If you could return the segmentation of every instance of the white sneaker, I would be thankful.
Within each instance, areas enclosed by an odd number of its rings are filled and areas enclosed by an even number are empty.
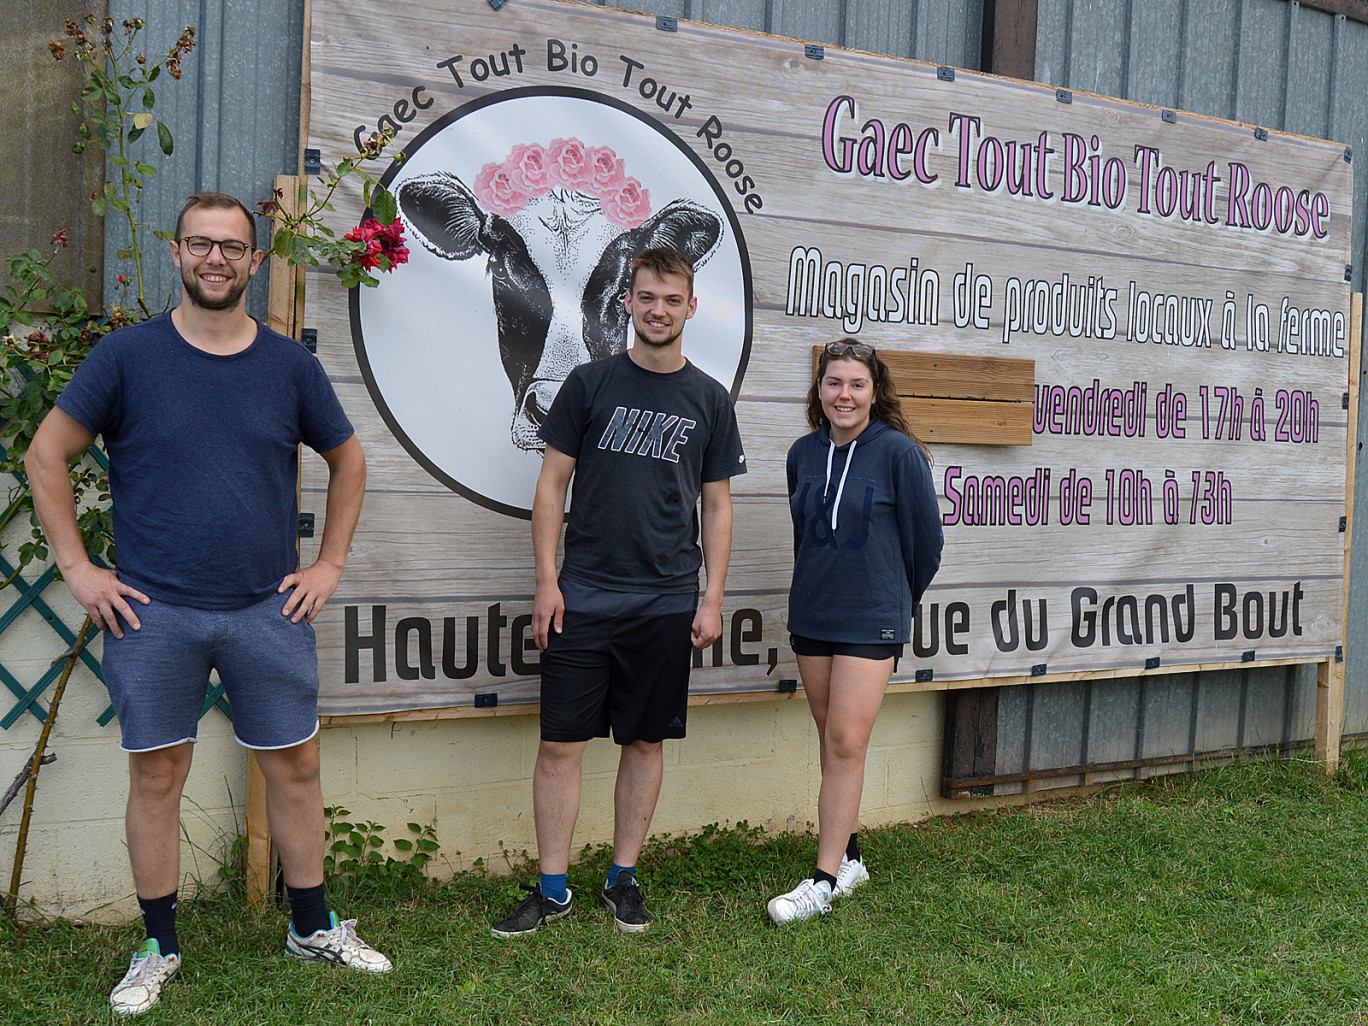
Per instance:
[[[163,986],[177,973],[181,963],[180,955],[174,954],[163,957],[160,953],[158,941],[149,937],[134,954],[127,973],[111,992],[110,1001],[112,1011],[119,1015],[138,1015],[148,1010],[158,1003]]]
[[[356,919],[350,919],[339,923],[335,913],[330,913],[332,929],[315,931],[307,938],[296,935],[292,924],[287,933],[286,955],[306,960],[330,963],[372,973],[388,973],[394,968],[390,960],[358,937],[355,930]]]
[[[848,895],[869,880],[869,874],[862,859],[852,860],[843,857],[837,875],[837,883],[832,895],[833,899],[839,897]]]
[[[782,925],[811,918],[831,911],[831,893],[829,883],[816,883],[810,878],[803,881],[793,890],[770,900],[767,907],[770,918],[777,925]]]

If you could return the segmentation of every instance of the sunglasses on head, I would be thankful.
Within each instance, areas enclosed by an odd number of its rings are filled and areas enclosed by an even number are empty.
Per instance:
[[[874,347],[862,343],[832,342],[825,345],[825,352],[832,357],[840,357],[851,355],[861,358],[871,358],[875,353]]]

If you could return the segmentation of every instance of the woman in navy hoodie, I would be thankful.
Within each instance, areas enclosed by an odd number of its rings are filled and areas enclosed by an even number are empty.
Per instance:
[[[769,916],[780,925],[826,913],[834,897],[846,895],[870,878],[858,849],[858,820],[866,754],[876,716],[903,645],[909,641],[913,609],[939,567],[943,539],[939,509],[927,452],[908,427],[887,366],[872,347],[848,338],[826,345],[807,399],[807,420],[813,431],[795,441],[787,456],[787,479],[794,530],[795,562],[790,592],[788,625],[804,688],[818,732],[822,777],[819,795],[819,846],[815,872],[791,891],[768,902]]]

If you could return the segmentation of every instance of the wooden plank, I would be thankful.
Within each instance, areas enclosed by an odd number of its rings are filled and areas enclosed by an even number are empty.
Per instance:
[[[1344,569],[1342,595],[1341,653],[1347,650],[1348,617],[1355,486],[1355,468],[1357,452],[1357,416],[1359,397],[1359,380],[1363,334],[1364,295],[1356,292],[1351,298],[1351,322],[1348,377],[1348,417],[1346,456],[1346,524],[1343,540]],[[1345,675],[1345,661],[1341,659],[1320,664],[1317,683],[1316,738],[1316,756],[1327,773],[1333,774],[1338,769],[1343,726]]]
[[[890,369],[900,395],[927,397],[996,400],[1010,402],[1033,403],[1035,396],[1035,360],[1028,359],[898,351],[880,352]]]
[[[300,269],[289,265],[284,258],[272,255],[270,259],[270,271],[268,313],[268,326],[286,336],[295,337],[297,325],[297,313],[300,307],[302,273]],[[283,210],[293,213],[298,209],[298,177],[289,175],[276,175],[273,186],[280,194],[278,201]],[[269,239],[264,241],[269,247]]]
[[[982,70],[992,74],[1028,80],[1034,80],[1038,13],[1038,0],[985,0],[983,18]]]
[[[995,687],[951,692],[947,695],[945,717],[945,735],[942,773],[941,796],[948,799],[959,796],[960,788],[956,786],[964,779],[990,777],[996,773],[997,733],[999,693]],[[991,796],[993,789],[991,785],[975,793]]]
[[[266,790],[265,781],[254,754],[249,750],[246,756],[246,786],[244,820],[244,828],[247,841],[245,880],[248,901],[256,906],[264,905],[269,899],[272,891],[271,878],[272,857],[271,842],[266,810]]]
[[[940,352],[921,352],[878,348],[878,355],[888,367],[900,396],[993,400],[1029,403],[1034,402],[1035,361],[1031,359],[963,355]],[[824,347],[820,344],[813,347],[813,363],[814,375]]]
[[[1312,8],[1332,15],[1341,14],[1349,19],[1363,23],[1368,24],[1368,0],[1301,0],[1301,6]]]
[[[918,438],[927,443],[990,445],[1031,445],[1033,440],[1033,406],[1029,404],[942,399],[902,398],[902,405],[904,413]]]

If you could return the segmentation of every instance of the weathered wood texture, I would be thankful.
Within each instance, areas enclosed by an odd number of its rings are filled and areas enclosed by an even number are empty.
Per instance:
[[[1048,87],[831,48],[815,61],[794,41],[681,22],[677,32],[657,32],[653,18],[551,0],[524,0],[495,11],[482,0],[417,0],[376,8],[319,0],[313,4],[309,141],[332,164],[388,118],[408,156],[389,181],[442,172],[469,182],[516,146],[572,136],[617,149],[660,209],[689,181],[714,183],[687,196],[726,224],[724,246],[698,272],[699,313],[685,331],[685,354],[734,387],[749,472],[732,483],[737,513],[722,642],[694,675],[696,691],[767,690],[796,672],[784,633],[791,546],[783,456],[803,429],[812,347],[848,335],[889,351],[984,360],[1005,355],[1033,364],[1030,446],[946,442],[955,418],[934,408],[927,428],[948,545],[896,683],[911,688],[1143,671],[1149,661],[1190,666],[1321,661],[1341,638],[1346,369],[1352,168],[1337,145],[1075,92],[1062,99]],[[370,459],[367,505],[341,590],[318,621],[324,712],[374,714],[472,704],[476,694],[497,694],[501,706],[536,699],[536,653],[530,646],[531,546],[525,517],[540,458],[508,441],[514,394],[501,366],[486,258],[446,260],[410,236],[411,263],[350,298],[323,272],[306,273],[307,321]],[[347,231],[363,212],[358,189],[341,189],[334,229]],[[322,464],[311,456],[303,508],[323,512]],[[1302,321],[1333,335],[1315,356],[1302,351]],[[746,311],[752,316],[744,360],[728,355]],[[1285,225],[1238,226],[1264,209]],[[1330,208],[1311,231],[1310,203]]]
[[[986,445],[1031,445],[1033,436],[1034,361],[1009,358],[879,350],[879,357],[888,367],[905,415],[918,438],[927,443]],[[814,374],[824,347],[813,347]]]

